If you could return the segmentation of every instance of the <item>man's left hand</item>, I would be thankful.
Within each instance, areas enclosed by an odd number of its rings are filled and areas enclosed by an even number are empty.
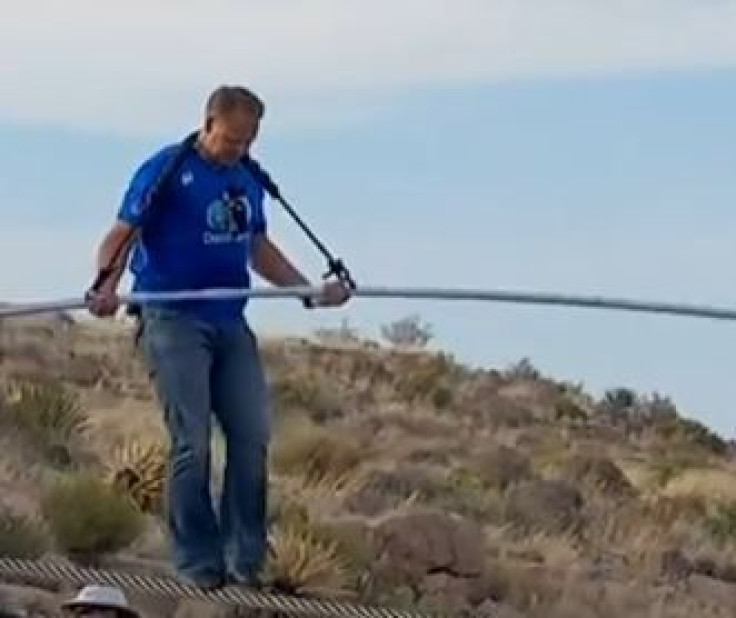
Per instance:
[[[346,285],[341,281],[331,281],[323,284],[322,293],[315,299],[317,306],[330,307],[335,307],[340,306],[346,303],[350,297],[350,291]]]

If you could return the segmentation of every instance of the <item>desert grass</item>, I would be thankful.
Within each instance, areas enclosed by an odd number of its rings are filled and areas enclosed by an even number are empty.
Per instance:
[[[452,606],[458,594],[476,609],[484,601],[537,618],[721,616],[736,614],[736,558],[736,468],[730,455],[691,424],[638,428],[638,415],[615,426],[598,413],[596,401],[580,396],[584,406],[569,404],[569,389],[537,374],[527,363],[505,373],[466,369],[445,355],[371,348],[316,345],[307,341],[262,340],[277,405],[275,434],[271,451],[268,580],[293,594],[390,601],[416,607],[423,601]],[[0,554],[29,555],[51,552],[89,559],[102,554],[122,554],[168,560],[163,498],[166,441],[161,412],[131,347],[129,326],[88,324],[63,330],[36,322],[27,330],[4,331],[0,378],[5,394],[0,403]],[[482,576],[461,578],[450,572],[419,573],[411,586],[388,567],[376,575],[380,547],[373,534],[377,522],[404,517],[420,507],[476,523],[482,532],[476,543],[485,560]],[[55,378],[44,381],[44,366],[36,351],[41,342],[65,359],[70,345],[77,354],[98,357],[107,381],[88,387]],[[216,430],[213,436],[213,472],[217,483],[224,457],[224,444]],[[569,528],[548,525],[558,508],[569,517]],[[37,377],[8,381],[16,367]],[[52,455],[62,447],[69,461],[63,466]],[[428,580],[443,589],[425,595]],[[581,502],[571,501],[567,487],[578,491]],[[617,483],[609,484],[595,475],[609,474]],[[534,525],[521,526],[517,513]]]

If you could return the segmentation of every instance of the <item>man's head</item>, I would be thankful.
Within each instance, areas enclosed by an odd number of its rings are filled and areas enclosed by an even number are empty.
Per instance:
[[[131,608],[122,590],[114,587],[91,585],[81,589],[76,597],[62,604],[62,608],[68,616],[75,618],[140,618],[140,614]]]
[[[248,152],[251,144],[257,136],[260,122],[265,110],[263,102],[250,90],[239,86],[220,86],[209,95],[205,108],[205,121],[201,137],[201,142],[210,158],[227,165],[234,164]]]

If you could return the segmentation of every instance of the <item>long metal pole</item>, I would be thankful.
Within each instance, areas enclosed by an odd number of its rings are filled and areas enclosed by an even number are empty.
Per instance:
[[[648,301],[600,296],[569,295],[549,292],[461,288],[361,286],[351,291],[353,297],[494,302],[591,308],[647,313],[664,314],[722,320],[736,320],[736,309],[712,306],[656,301]],[[298,286],[294,287],[259,287],[248,289],[214,289],[149,293],[133,293],[120,296],[121,304],[146,304],[164,301],[181,301],[201,299],[261,298],[266,299],[294,297],[300,298],[309,295],[319,295],[321,287]],[[42,302],[0,305],[0,319],[83,309],[87,307],[87,301],[81,297]]]

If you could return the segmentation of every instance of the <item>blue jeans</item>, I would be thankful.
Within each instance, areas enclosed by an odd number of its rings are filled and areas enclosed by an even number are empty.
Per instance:
[[[250,577],[262,568],[267,548],[267,455],[271,425],[266,383],[255,336],[244,321],[222,325],[209,323],[165,309],[144,308],[141,317],[141,343],[164,414],[171,445],[169,466],[167,519],[172,541],[175,566],[181,575],[199,584],[216,584],[229,572],[238,576]],[[225,437],[227,453],[218,519],[211,491],[210,461],[211,413],[218,420]]]

